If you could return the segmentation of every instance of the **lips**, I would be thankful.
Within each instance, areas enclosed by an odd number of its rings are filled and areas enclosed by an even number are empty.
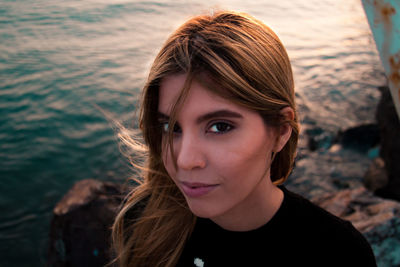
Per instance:
[[[183,192],[186,196],[194,198],[203,196],[214,190],[217,186],[218,188],[218,184],[214,184],[196,183],[183,182],[182,181],[181,186]]]

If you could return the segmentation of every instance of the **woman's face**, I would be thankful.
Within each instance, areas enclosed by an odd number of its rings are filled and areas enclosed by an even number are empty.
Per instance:
[[[163,159],[166,170],[185,197],[189,207],[194,214],[200,217],[210,218],[221,225],[226,220],[233,220],[240,218],[251,219],[252,216],[258,216],[261,208],[270,197],[274,187],[270,179],[270,166],[271,154],[274,149],[277,131],[266,125],[260,115],[253,111],[237,105],[222,98],[206,89],[194,80],[186,99],[177,115],[177,123],[174,130],[173,148],[177,161],[177,168],[175,168],[169,148],[164,146]],[[159,94],[159,120],[164,130],[164,144],[168,135],[168,120],[171,108],[180,92],[186,78],[185,74],[167,76],[161,83]]]

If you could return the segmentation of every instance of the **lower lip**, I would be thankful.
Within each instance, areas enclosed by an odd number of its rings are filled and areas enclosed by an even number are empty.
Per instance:
[[[214,190],[218,185],[211,185],[195,187],[191,187],[187,185],[183,184],[182,185],[182,189],[184,193],[186,196],[195,198],[196,197],[200,197],[205,195]]]

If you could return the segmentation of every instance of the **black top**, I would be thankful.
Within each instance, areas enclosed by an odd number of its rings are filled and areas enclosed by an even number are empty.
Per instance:
[[[195,266],[199,267],[230,266],[339,266],[377,266],[371,247],[361,233],[356,230],[350,222],[341,219],[333,215],[300,196],[280,186],[284,193],[284,199],[280,208],[269,222],[257,229],[245,232],[238,232],[225,230],[210,220],[198,218],[193,232],[186,245],[179,261],[178,266],[190,267]]]

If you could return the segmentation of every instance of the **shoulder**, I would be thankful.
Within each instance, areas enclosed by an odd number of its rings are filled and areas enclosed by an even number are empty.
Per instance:
[[[286,213],[290,214],[291,217],[295,217],[300,223],[304,224],[303,227],[312,227],[317,230],[320,229],[326,229],[326,227],[330,227],[337,228],[341,230],[351,230],[355,229],[350,222],[342,219],[334,215],[322,208],[316,205],[309,200],[300,195],[288,190],[284,187],[280,187],[284,193],[284,198]],[[329,228],[330,230],[334,229]]]
[[[287,228],[292,228],[289,232],[298,237],[302,242],[307,244],[315,250],[322,254],[334,254],[339,258],[347,258],[349,263],[353,261],[358,264],[364,262],[368,266],[375,266],[375,259],[371,247],[365,237],[348,221],[342,219],[332,214],[299,195],[290,191],[285,188],[281,188],[284,192],[288,212],[287,213],[290,218],[289,222],[294,222]]]
[[[353,227],[353,225],[348,221],[342,219],[321,208],[302,196],[290,191],[285,188],[282,188],[285,196],[286,212],[285,213],[293,220],[297,222],[297,224],[292,226],[297,230],[300,228],[307,233],[323,234],[334,237],[336,239],[342,239],[346,238],[349,239],[362,237],[361,233]]]

